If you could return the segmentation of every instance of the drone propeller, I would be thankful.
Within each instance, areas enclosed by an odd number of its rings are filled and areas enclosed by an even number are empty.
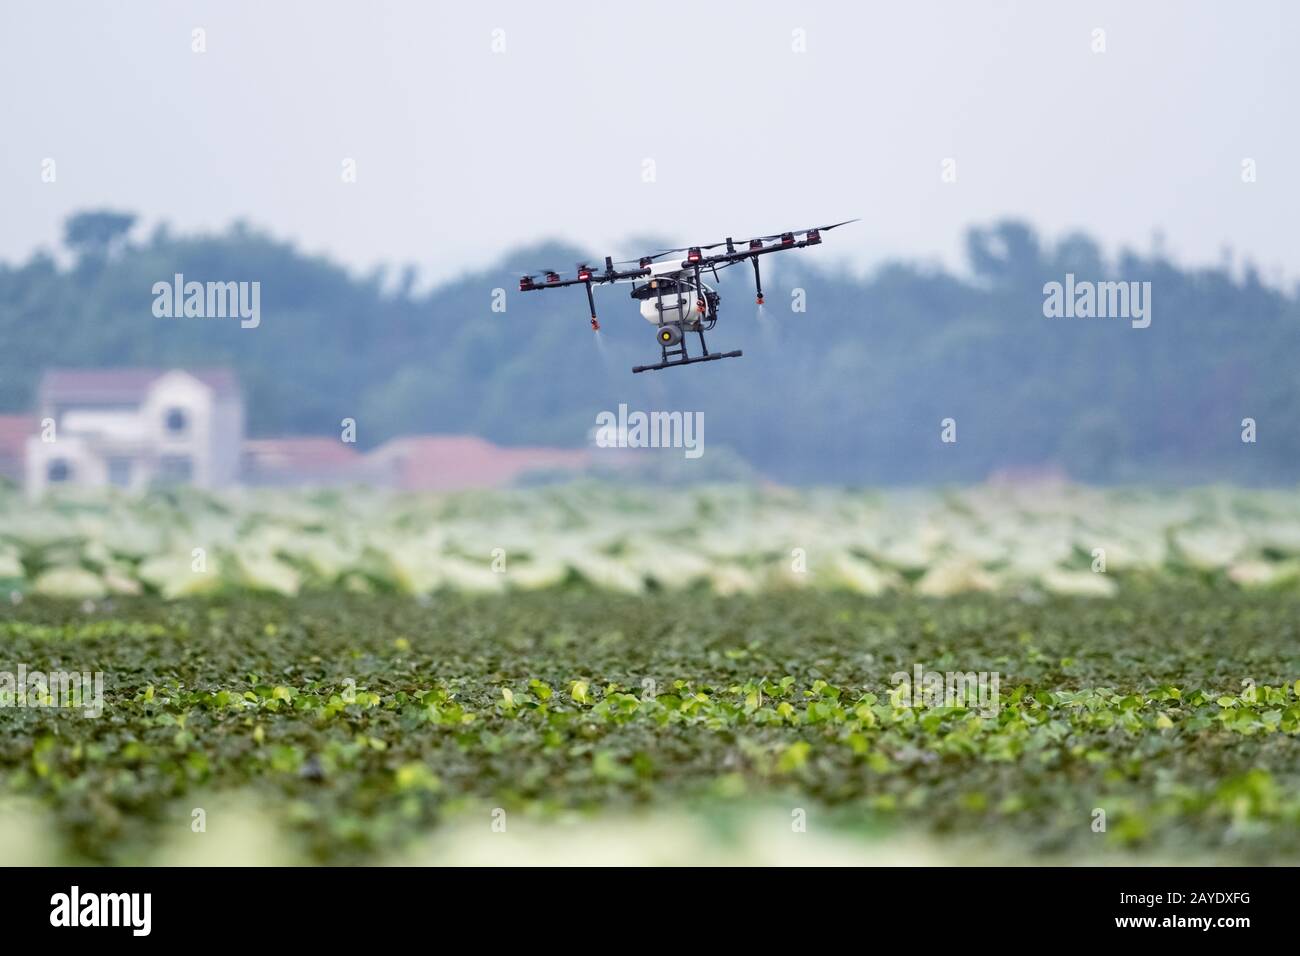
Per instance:
[[[664,250],[656,254],[656,257],[672,254],[685,253],[689,256],[693,254],[698,256],[700,253],[717,248],[728,247],[728,251],[734,251],[734,243],[729,239],[710,244],[700,245],[695,245]]]
[[[576,263],[576,278],[563,278],[557,269],[545,268],[526,274],[520,279],[520,289],[525,290],[547,285],[568,284],[575,282],[598,283],[615,279],[623,266],[634,266],[643,271],[663,257],[685,254],[684,267],[692,264],[697,268],[719,267],[715,258],[731,264],[770,249],[820,244],[823,233],[860,220],[855,218],[825,225],[737,240],[731,237],[713,243],[663,249],[637,258],[615,261],[609,256],[604,257],[604,268],[590,266],[590,259]],[[713,251],[725,247],[725,256],[715,257]],[[777,247],[768,247],[771,242],[779,243]]]
[[[681,251],[679,250],[668,250],[632,259],[618,261],[615,265],[637,265],[642,268],[646,267],[650,263],[673,251]]]
[[[588,273],[593,276],[607,279],[613,277],[618,270],[615,267],[615,263],[611,256],[603,256],[603,266],[596,267],[588,265],[584,262],[578,265],[579,278],[582,278],[584,272]]]
[[[856,217],[855,219],[848,220],[828,225],[814,226],[807,229],[795,230],[796,233],[821,232],[825,232],[844,225],[859,221]],[[764,237],[765,238],[775,238],[780,235],[776,236]]]
[[[840,226],[854,222],[861,221],[858,219],[852,219],[829,225],[821,226],[815,226],[808,229],[797,230],[757,237],[760,241],[786,240],[790,237],[802,233],[806,235],[813,234],[817,234],[831,230]]]
[[[808,229],[789,231],[739,240],[730,238],[714,243],[663,250],[655,254],[653,258],[658,258],[665,255],[687,252],[694,250],[707,251],[725,247],[729,254],[741,248],[755,250],[761,247],[761,243],[777,240],[787,244],[795,242],[798,235],[804,235],[812,243],[820,242],[820,233],[848,224],[859,221],[859,219],[852,219],[832,224],[812,227]]]
[[[811,243],[816,243],[820,242],[820,234],[838,227],[844,225],[859,221],[861,221],[856,218],[829,225],[816,227],[803,230],[807,239]]]
[[[782,238],[789,235],[804,234],[811,232],[824,232],[860,220],[852,219],[832,224],[812,227],[810,229],[789,231],[751,238],[737,239],[730,238],[709,244],[699,244],[691,246],[663,249],[642,258],[647,259],[657,259],[667,255],[688,252],[692,249],[707,250],[725,247],[739,247],[744,246],[755,240],[768,241]],[[620,264],[624,264],[638,262],[638,259],[621,260]]]
[[[544,277],[546,284],[555,283],[560,281],[560,277],[559,273],[551,269],[541,269],[528,273],[522,274],[519,283],[519,287],[522,292],[539,287],[535,280]]]

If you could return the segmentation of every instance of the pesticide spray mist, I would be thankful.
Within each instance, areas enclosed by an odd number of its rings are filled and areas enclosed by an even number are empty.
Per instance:
[[[777,323],[771,316],[763,303],[756,306],[756,317],[761,335],[765,342],[772,343],[777,337]]]
[[[614,361],[604,337],[602,330],[594,330],[593,337],[595,341],[595,347],[606,372],[612,371]]]

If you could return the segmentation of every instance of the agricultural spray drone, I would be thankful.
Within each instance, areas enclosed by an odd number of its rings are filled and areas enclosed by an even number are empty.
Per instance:
[[[522,276],[518,284],[521,292],[584,285],[591,313],[590,324],[594,331],[601,329],[596,313],[593,286],[625,282],[632,283],[631,297],[639,302],[642,317],[654,325],[662,355],[660,363],[632,367],[634,373],[742,356],[742,351],[709,352],[703,334],[716,326],[720,295],[702,280],[702,273],[711,273],[716,282],[720,270],[749,260],[753,265],[758,305],[763,304],[759,257],[771,253],[821,244],[822,234],[857,219],[830,225],[739,240],[729,238],[712,244],[664,250],[638,259],[616,262],[606,256],[603,272],[581,263],[572,278],[549,269]],[[687,350],[687,334],[697,334],[701,353],[692,357]]]

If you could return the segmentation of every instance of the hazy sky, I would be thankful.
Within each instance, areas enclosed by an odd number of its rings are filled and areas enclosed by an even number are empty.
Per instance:
[[[1028,218],[1052,237],[1080,227],[1106,243],[1148,249],[1157,229],[1175,259],[1217,263],[1226,244],[1258,262],[1266,276],[1300,277],[1300,109],[1300,4],[1278,2],[1004,3],[982,2],[460,2],[79,2],[0,0],[0,260],[23,260],[38,246],[54,247],[69,211],[107,206],[139,212],[146,230],[163,218],[182,231],[222,227],[240,217],[361,271],[379,262],[415,263],[435,279],[547,236],[569,239],[597,251],[633,255],[627,236],[650,234],[705,241],[862,216],[825,246],[861,265],[897,255],[959,264],[963,228],[1006,215]],[[940,180],[944,159],[956,159],[956,183]],[[1257,182],[1242,183],[1242,161],[1256,162]],[[192,52],[194,28],[206,32],[206,53]],[[356,160],[356,183],[341,181],[346,158]],[[55,160],[56,182],[41,181],[45,159]],[[1105,53],[1092,52],[1096,28],[1104,29]]]

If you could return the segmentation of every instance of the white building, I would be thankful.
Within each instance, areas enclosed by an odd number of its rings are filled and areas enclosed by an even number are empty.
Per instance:
[[[173,484],[189,484],[203,488],[217,488],[235,483],[239,477],[245,415],[239,386],[231,370],[155,370],[151,369],[55,370],[45,372],[37,394],[36,433],[26,441],[26,486],[31,495],[39,495],[51,484],[71,483],[83,486],[114,486],[136,491]]]

